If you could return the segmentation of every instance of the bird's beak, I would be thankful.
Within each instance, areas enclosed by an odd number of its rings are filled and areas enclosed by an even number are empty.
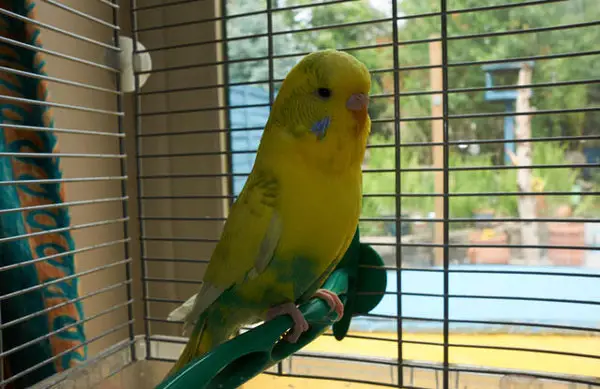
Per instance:
[[[368,109],[369,100],[368,96],[362,93],[353,94],[347,101],[346,106],[350,111],[357,112]]]
[[[351,96],[347,101],[346,105],[347,109],[351,111],[352,115],[357,123],[356,128],[357,134],[361,133],[365,126],[366,121],[368,116],[367,107],[368,109],[369,99],[367,95],[362,93],[356,93]]]

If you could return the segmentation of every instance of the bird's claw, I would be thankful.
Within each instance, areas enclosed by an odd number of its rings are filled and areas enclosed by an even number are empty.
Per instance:
[[[294,303],[289,302],[270,308],[267,313],[266,318],[267,321],[286,314],[291,316],[294,322],[292,329],[282,338],[291,343],[296,343],[302,334],[309,329],[309,325],[303,315]]]
[[[279,316],[286,315],[290,315],[294,322],[292,329],[282,338],[291,343],[296,343],[302,334],[309,329],[309,325],[303,315],[295,304],[291,302],[289,302],[272,307],[268,310],[266,316],[267,321],[271,320]],[[330,312],[335,311],[337,315],[337,320],[339,320],[343,317],[344,311],[344,306],[337,294],[326,289],[318,289],[313,296],[324,300],[330,308]]]
[[[336,321],[340,320],[343,316],[344,312],[344,306],[340,299],[338,295],[333,292],[326,289],[318,289],[312,297],[317,297],[323,299],[328,304],[330,308],[330,312],[335,311],[337,315]]]

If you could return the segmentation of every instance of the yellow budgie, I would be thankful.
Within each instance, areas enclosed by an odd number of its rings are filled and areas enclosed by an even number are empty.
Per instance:
[[[371,80],[367,68],[351,55],[333,49],[307,54],[287,75],[275,100],[258,149],[254,166],[240,195],[232,208],[220,240],[211,258],[200,291],[171,313],[168,320],[184,320],[186,333],[191,333],[189,341],[169,375],[173,374],[192,360],[208,352],[234,335],[240,327],[287,314],[293,318],[294,326],[283,338],[294,344],[309,325],[296,306],[315,296],[324,299],[340,318],[343,314],[343,306],[338,296],[331,292],[320,288],[347,250],[355,232],[361,208],[362,186],[361,166],[371,125],[367,110]]]

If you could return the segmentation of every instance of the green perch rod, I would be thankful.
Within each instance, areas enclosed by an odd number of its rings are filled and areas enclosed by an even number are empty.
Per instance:
[[[359,240],[359,233],[358,229],[343,259],[322,287],[338,294],[345,307],[344,316],[336,323],[337,316],[335,312],[329,313],[329,307],[322,299],[315,298],[299,307],[311,328],[301,336],[295,345],[281,340],[281,336],[292,327],[293,322],[290,316],[281,316],[260,325],[222,344],[209,353],[191,362],[176,374],[161,383],[156,389],[231,389],[236,388],[301,349],[321,335],[332,325],[335,338],[341,340],[346,336],[352,316],[368,313],[377,306],[383,297],[383,293],[379,294],[370,294],[365,292],[384,291],[386,286],[386,274],[383,261],[376,251]]]

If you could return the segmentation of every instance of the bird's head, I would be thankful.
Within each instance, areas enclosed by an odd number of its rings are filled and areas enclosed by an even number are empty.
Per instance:
[[[309,54],[293,67],[285,79],[274,103],[269,122],[270,131],[275,131],[282,135],[284,139],[306,158],[322,166],[337,170],[346,168],[350,165],[359,167],[362,162],[371,125],[368,109],[371,80],[369,72],[365,65],[349,54],[334,50],[326,50]]]

